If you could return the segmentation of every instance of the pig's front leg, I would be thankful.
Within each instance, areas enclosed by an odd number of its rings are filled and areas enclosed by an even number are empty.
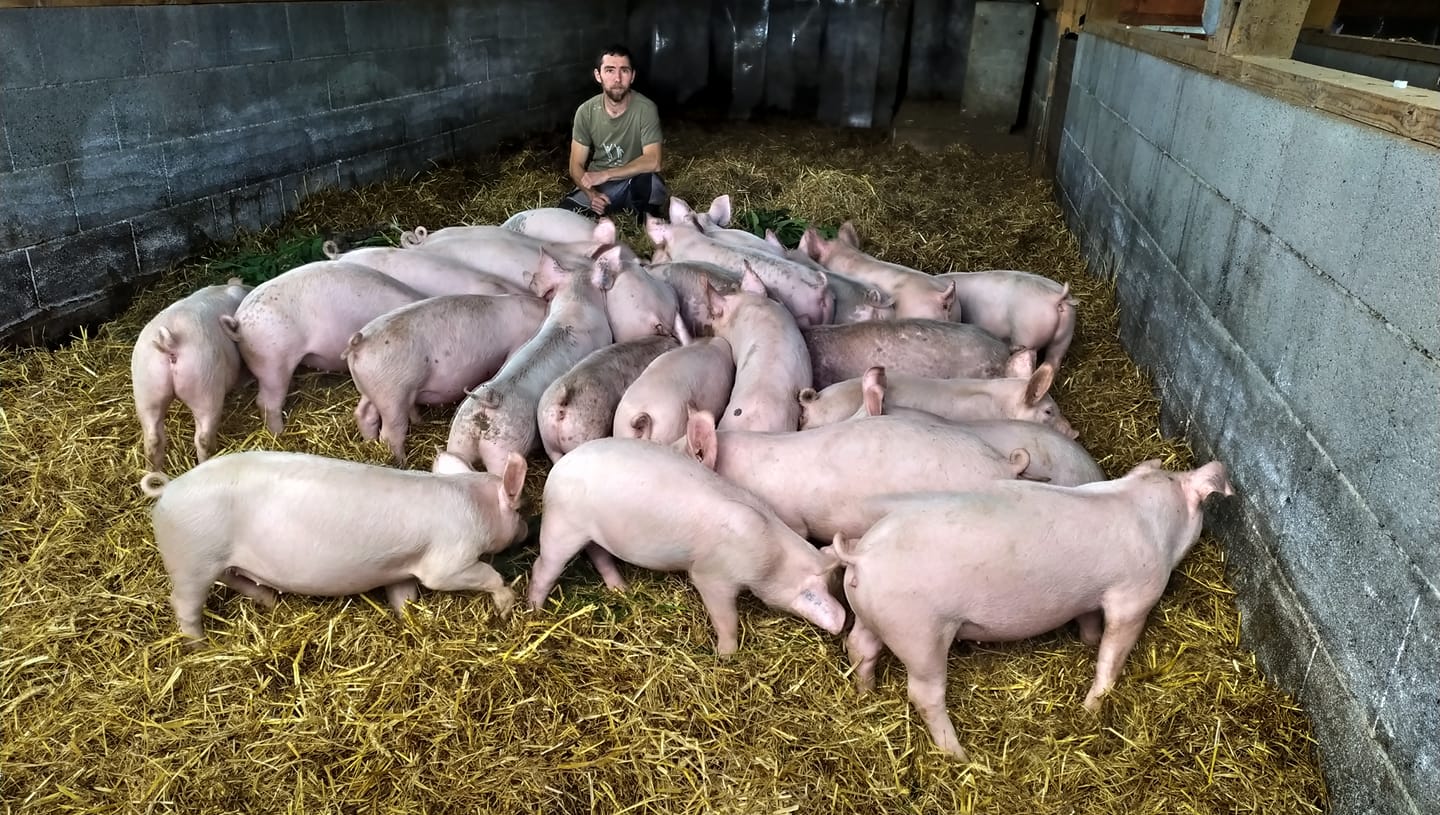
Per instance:
[[[502,618],[508,617],[509,613],[515,602],[515,595],[506,585],[502,577],[487,562],[475,561],[459,571],[430,578],[422,578],[423,584],[432,589],[444,591],[485,591],[491,595]]]
[[[738,626],[737,591],[732,582],[720,578],[700,576],[692,573],[691,578],[701,596],[717,634],[717,652],[722,657],[733,655],[738,649]]]
[[[1137,612],[1123,615],[1105,612],[1104,630],[1100,641],[1095,680],[1082,705],[1089,711],[1095,712],[1099,709],[1101,696],[1112,687],[1123,667],[1124,663],[1143,630],[1148,614],[1148,607]]]
[[[617,563],[613,555],[596,544],[591,542],[585,549],[586,554],[602,577],[607,587],[615,591],[625,591],[628,587],[626,582],[619,573]]]
[[[274,608],[278,600],[278,592],[267,586],[262,586],[247,577],[230,570],[221,573],[220,579],[224,584],[237,592],[250,598],[265,608],[270,609]]]
[[[415,602],[419,595],[419,581],[413,577],[406,580],[391,584],[385,587],[388,602],[397,615],[403,616],[405,605],[409,602]]]

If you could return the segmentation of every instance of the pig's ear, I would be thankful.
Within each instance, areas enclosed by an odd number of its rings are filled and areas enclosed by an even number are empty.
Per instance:
[[[1030,377],[1026,386],[1024,398],[1026,407],[1034,407],[1048,392],[1053,383],[1055,370],[1051,364],[1047,363],[1040,365]]]
[[[1225,496],[1235,495],[1233,488],[1228,479],[1227,470],[1223,463],[1217,460],[1209,463],[1188,473],[1185,479],[1185,489],[1189,504],[1193,507],[1198,507],[1211,493],[1219,493]]]
[[[862,382],[862,387],[865,411],[867,415],[873,416],[883,415],[883,406],[887,380],[884,366],[874,366],[866,370]]]
[[[1036,354],[1034,350],[1021,347],[1014,350],[1011,356],[1007,359],[1004,370],[1004,375],[1009,378],[1029,378],[1036,370]]]
[[[603,291],[610,289],[613,285],[615,277],[620,273],[623,267],[623,247],[616,244],[601,254],[596,258],[591,270],[591,283]]]
[[[741,290],[747,292],[767,297],[769,293],[764,283],[755,272],[748,261],[742,261],[744,267],[744,271],[741,282]]]
[[[837,239],[853,248],[860,248],[860,242],[857,232],[852,222],[847,220],[840,227],[837,234]]]
[[[500,497],[504,506],[518,510],[527,470],[527,463],[524,457],[512,451],[508,456],[500,488]]]
[[[959,308],[955,296],[955,281],[949,280],[947,285],[939,294],[939,300],[942,311],[950,316],[949,320],[958,322],[960,318]]]
[[[539,264],[536,269],[526,274],[528,285],[534,294],[548,301],[552,298],[555,290],[561,284],[568,273],[555,258],[545,250],[541,248]]]
[[[665,247],[668,243],[670,235],[670,225],[660,218],[647,214],[645,218],[645,225],[646,233],[657,248],[657,252]]]
[[[732,217],[731,200],[729,194],[725,194],[714,198],[707,214],[717,227],[728,227]]]
[[[226,314],[219,317],[219,321],[223,331],[229,339],[235,342],[239,342],[241,338],[240,333],[240,326],[238,320],[235,316]]]
[[[708,277],[703,281],[704,298],[708,316],[712,320],[716,320],[723,316],[725,309],[725,298],[713,286]]]
[[[707,411],[691,409],[688,412],[685,442],[685,451],[688,456],[699,461],[708,469],[715,470],[718,444],[714,416]]]
[[[464,459],[437,446],[436,457],[432,465],[432,472],[438,474],[462,474],[475,472]]]
[[[602,217],[597,222],[592,232],[592,240],[601,244],[612,244],[616,243],[618,235],[617,228],[614,222],[610,219],[606,217]]]
[[[775,248],[783,250],[786,248],[780,240],[773,229],[767,229],[765,235],[765,239],[768,244]]]
[[[672,225],[683,221],[688,217],[693,216],[693,209],[682,199],[673,195],[670,200],[669,211],[669,219]]]
[[[1133,475],[1138,475],[1150,472],[1157,471],[1162,469],[1162,463],[1161,459],[1156,458],[1146,460],[1138,463],[1122,477],[1129,477]]]

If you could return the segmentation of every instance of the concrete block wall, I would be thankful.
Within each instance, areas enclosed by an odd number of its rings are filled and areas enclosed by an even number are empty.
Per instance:
[[[137,283],[212,240],[222,241],[277,221],[311,191],[364,184],[490,147],[503,138],[564,124],[595,86],[589,70],[594,50],[625,35],[625,3],[618,0],[437,0],[376,2],[309,2],[0,9],[0,342],[42,341],[124,305]]]
[[[1036,21],[1037,28],[1035,36],[1037,41],[1032,50],[1028,68],[1031,79],[1028,96],[1023,102],[1026,107],[1025,121],[1027,129],[1033,130],[1044,124],[1047,106],[1050,100],[1050,89],[1049,84],[1058,46],[1058,24],[1053,14],[1042,13]]]
[[[1440,420],[1440,150],[1257,93],[1238,85],[1090,35],[1081,35],[1070,86],[1057,177],[1057,196],[1095,272],[1115,275],[1122,308],[1122,338],[1133,357],[1155,373],[1168,429],[1189,437],[1202,460],[1216,456],[1228,465],[1239,497],[1219,503],[1209,518],[1227,547],[1227,568],[1238,593],[1244,637],[1270,678],[1297,697],[1315,723],[1332,812],[1440,813],[1440,545]]]

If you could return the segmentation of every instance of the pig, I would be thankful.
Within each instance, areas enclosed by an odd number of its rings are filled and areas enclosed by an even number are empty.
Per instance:
[[[1039,275],[1012,269],[973,272],[955,272],[940,274],[936,278],[953,282],[963,321],[980,327],[1003,341],[1037,350],[1044,349],[1043,361],[1058,369],[1073,339],[1076,319],[1075,302],[1069,295],[1068,284],[1061,284]]]
[[[731,221],[731,202],[729,194],[725,194],[713,199],[708,212],[694,212],[694,221],[704,235],[713,240],[782,257],[787,257],[784,248],[777,239],[773,242],[766,238],[745,230],[727,228]],[[773,231],[767,230],[768,235],[773,236]]]
[[[833,323],[841,324],[873,320],[888,320],[896,318],[895,299],[880,287],[872,286],[825,268],[801,248],[789,249],[784,246],[772,230],[767,230],[765,241],[786,258],[825,273],[826,284],[834,296],[835,304]]]
[[[966,758],[945,708],[946,666],[950,642],[958,639],[991,642],[1016,641],[1043,634],[1078,617],[1084,642],[1099,645],[1096,675],[1083,703],[1086,710],[1097,711],[1102,695],[1113,685],[1176,566],[1198,538],[1204,520],[1200,505],[1209,494],[1234,495],[1223,464],[1217,461],[1187,472],[1166,472],[1157,461],[1147,461],[1117,480],[1072,487],[1006,481],[979,492],[918,496],[877,523],[862,537],[836,536],[832,550],[845,567],[844,590],[856,618],[846,646],[860,692],[873,690],[876,661],[883,648],[889,648],[907,668],[909,697],[941,751]]]
[[[590,240],[563,244],[551,243],[499,226],[473,226],[449,227],[430,233],[418,228],[409,250],[448,259],[496,277],[528,291],[530,281],[539,265],[542,250],[566,266],[577,265],[592,258],[595,253],[616,244],[617,234],[614,222],[604,218],[593,225]],[[621,252],[629,259],[634,257],[633,251],[626,247]]]
[[[617,568],[615,558],[649,569],[687,572],[699,592],[716,631],[718,652],[723,658],[738,651],[737,596],[746,589],[769,606],[798,616],[833,634],[840,632],[846,614],[826,585],[835,562],[786,527],[762,501],[674,449],[637,439],[605,438],[583,444],[555,463],[546,481],[539,553],[532,570],[528,598],[531,608],[541,608],[566,565],[582,549],[587,552],[609,588],[620,591],[627,587]]]
[[[350,338],[343,356],[361,397],[354,413],[361,435],[368,440],[383,438],[398,465],[406,463],[405,439],[416,405],[448,404],[461,400],[467,391],[497,374],[505,360],[537,333],[546,316],[547,302],[531,295],[450,295],[429,298],[401,307],[372,320]]]
[[[544,241],[554,243],[579,243],[592,240],[597,222],[582,214],[558,207],[549,207],[527,210],[516,213],[503,223],[501,227]]]
[[[878,287],[894,297],[896,319],[919,318],[942,320],[958,319],[963,312],[956,309],[956,284],[909,267],[882,261],[859,250],[859,237],[852,223],[847,220],[840,228],[836,239],[825,239],[815,228],[807,229],[801,239],[800,248],[830,271],[842,274],[868,285]]]
[[[618,246],[599,256],[587,272],[571,274],[546,252],[542,250],[540,266],[533,278],[533,290],[550,300],[549,312],[538,333],[513,354],[495,377],[470,392],[452,419],[446,450],[473,464],[478,458],[491,473],[504,464],[510,453],[528,454],[538,438],[537,412],[539,400],[546,388],[594,350],[612,343],[613,337],[605,310],[605,294],[621,261]]]
[[[687,435],[674,445],[699,460],[712,464],[717,473],[758,496],[797,534],[819,541],[830,541],[838,531],[848,538],[860,537],[885,514],[884,498],[892,494],[934,490],[965,490],[982,488],[997,480],[1014,480],[1030,465],[1024,449],[1001,452],[964,428],[942,422],[922,422],[888,416],[881,416],[840,423],[799,433],[763,433],[723,430],[713,435],[714,450],[697,447],[696,438],[705,441],[708,435],[687,424]]]
[[[365,592],[383,586],[396,613],[417,596],[419,584],[435,590],[482,590],[491,594],[502,617],[508,614],[515,597],[498,573],[478,557],[504,549],[528,537],[527,525],[518,512],[527,463],[521,456],[511,456],[500,476],[473,472],[462,460],[440,453],[429,474],[299,453],[252,450],[213,458],[171,481],[163,472],[148,472],[139,485],[147,496],[159,499],[151,509],[155,538],[172,584],[171,603],[182,633],[196,640],[203,640],[202,612],[212,583],[217,580],[269,608],[275,604],[279,592],[335,597]]]
[[[330,260],[303,264],[263,283],[250,292],[232,315],[219,318],[228,336],[238,344],[240,355],[258,382],[257,402],[265,425],[273,435],[280,435],[284,428],[283,406],[295,369],[301,365],[325,371],[342,372],[348,369],[343,354],[351,337],[375,317],[423,298],[424,294],[367,266]]]
[[[237,384],[243,372],[239,350],[220,323],[221,318],[232,315],[251,289],[238,278],[231,278],[227,284],[207,286],[164,308],[144,326],[137,338],[131,354],[132,387],[137,416],[141,425],[144,454],[152,470],[163,470],[166,448],[165,416],[171,403],[178,397],[192,412],[196,425],[194,443],[198,462],[204,462],[215,450],[217,433],[226,396]]]
[[[539,436],[552,463],[584,442],[610,435],[617,405],[626,391],[646,367],[663,353],[680,347],[679,341],[667,336],[649,336],[600,348],[590,354],[568,372],[553,382],[542,394],[537,409]]]
[[[614,276],[612,287],[606,294],[606,309],[615,342],[625,342],[653,336],[672,337],[683,344],[692,338],[681,314],[680,302],[675,289],[666,282],[651,275],[644,266],[632,257],[624,260]]]
[[[730,344],[736,365],[734,385],[720,424],[721,428],[763,431],[798,431],[799,406],[794,394],[811,384],[810,359],[804,341],[792,316],[782,307],[768,298],[764,284],[747,264],[739,292],[722,296],[711,289],[707,295],[710,306],[709,316],[715,333]]]
[[[529,291],[511,282],[483,272],[449,258],[392,247],[366,247],[340,253],[333,241],[327,241],[323,246],[327,258],[367,266],[413,288],[428,297],[457,294],[525,294]]]
[[[988,378],[1029,376],[1034,370],[1034,351],[1015,350],[977,327],[958,323],[921,319],[897,319],[830,326],[818,326],[801,330],[810,354],[815,389],[822,389],[841,381],[861,377],[870,366],[883,366],[890,372],[937,378]]]
[[[654,263],[649,267],[649,272],[653,277],[666,283],[676,292],[678,310],[690,334],[696,336],[710,333],[712,329],[709,313],[709,304],[705,289],[706,283],[719,294],[728,294],[738,291],[740,287],[741,274],[711,263],[666,261]]]
[[[730,398],[735,374],[733,353],[728,341],[719,337],[709,337],[664,353],[649,365],[625,392],[616,409],[612,432],[615,437],[644,439],[668,445],[684,436],[690,406],[714,415],[723,411]]]
[[[770,253],[715,241],[708,238],[699,230],[692,211],[682,199],[671,197],[671,221],[667,223],[652,216],[646,217],[646,230],[659,251],[663,250],[670,261],[688,261],[712,263],[741,273],[747,263],[763,281],[773,297],[784,304],[791,312],[799,325],[819,325],[833,321],[834,299],[827,286],[824,274]]]
[[[973,379],[969,378],[941,379],[889,372],[881,366],[867,370],[864,378],[855,378],[836,383],[819,392],[812,388],[804,389],[798,394],[801,405],[801,430],[821,426],[850,418],[863,407],[862,382],[876,373],[884,379],[886,405],[916,409],[953,421],[996,419],[1015,419],[1043,424],[1073,439],[1079,437],[1048,392],[1054,380],[1055,369],[1049,363],[1040,365],[1028,378]]]

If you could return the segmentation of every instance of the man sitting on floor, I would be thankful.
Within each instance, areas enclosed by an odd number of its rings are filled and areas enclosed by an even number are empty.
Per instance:
[[[568,174],[577,185],[557,206],[597,216],[626,210],[663,217],[667,212],[669,193],[660,175],[662,134],[657,108],[650,99],[631,89],[635,74],[631,54],[624,45],[607,46],[600,54],[593,76],[603,91],[579,105],[574,117]]]

